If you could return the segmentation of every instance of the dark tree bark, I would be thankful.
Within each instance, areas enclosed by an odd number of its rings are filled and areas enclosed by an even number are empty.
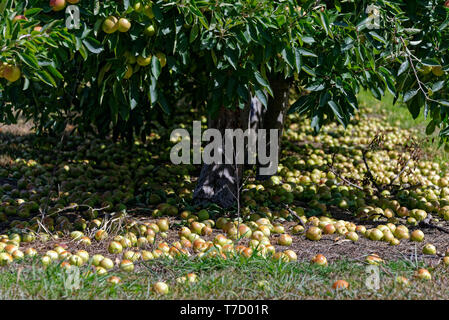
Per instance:
[[[194,194],[194,199],[197,204],[215,203],[224,208],[228,208],[236,203],[237,196],[241,182],[243,171],[243,165],[229,164],[203,164]],[[239,109],[233,110],[222,108],[217,118],[213,120],[209,120],[210,124],[209,127],[219,129],[224,138],[225,129],[244,129],[248,126],[249,106],[243,110]]]
[[[273,90],[274,96],[269,98],[269,105],[266,110],[257,98],[253,97],[250,104],[243,110],[231,110],[222,108],[216,120],[209,120],[209,128],[214,128],[219,129],[224,138],[225,129],[242,129],[244,132],[249,127],[256,130],[261,128],[267,129],[268,141],[270,141],[269,130],[274,129],[279,130],[279,147],[282,134],[285,116],[287,110],[288,104],[289,83],[283,79],[272,79],[270,83]],[[204,164],[201,171],[193,197],[196,204],[216,203],[224,208],[228,208],[236,204],[238,194],[241,186],[244,167],[243,165],[217,164]],[[267,176],[260,176],[261,179],[267,179]]]
[[[263,120],[259,127],[267,130],[267,142],[271,141],[271,135],[270,130],[274,129],[278,131],[278,159],[280,159],[281,151],[281,143],[286,114],[289,106],[289,95],[290,83],[284,79],[279,78],[275,78],[270,80],[270,85],[273,91],[274,97],[269,96],[268,103],[268,108],[263,115]],[[267,175],[259,175],[258,173],[257,180],[265,180],[271,177]],[[268,165],[258,167],[266,167],[270,165]]]

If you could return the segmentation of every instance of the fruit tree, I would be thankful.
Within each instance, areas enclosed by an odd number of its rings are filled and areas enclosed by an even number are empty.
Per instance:
[[[317,133],[323,124],[335,120],[345,127],[358,108],[356,96],[360,89],[368,89],[378,100],[387,92],[406,103],[413,117],[417,117],[422,109],[429,122],[427,132],[434,132],[438,127],[442,144],[449,138],[449,95],[448,82],[449,60],[448,47],[449,3],[441,0],[407,1],[234,0],[215,1],[207,0],[124,0],[120,1],[80,0],[0,0],[0,122],[13,123],[19,115],[33,120],[39,132],[63,130],[67,124],[73,124],[80,134],[93,133],[102,136],[112,134],[130,139],[135,135],[145,136],[152,131],[153,121],[190,105],[209,116],[209,126],[220,129],[251,127],[282,130],[285,113],[296,112],[311,118],[312,127]],[[197,201],[212,201],[226,207],[234,204],[243,166],[217,165],[204,165],[195,194]],[[288,105],[292,88],[299,93],[295,103]]]

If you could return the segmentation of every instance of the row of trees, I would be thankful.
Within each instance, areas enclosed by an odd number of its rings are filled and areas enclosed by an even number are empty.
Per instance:
[[[429,121],[428,133],[438,130],[443,144],[449,136],[449,91],[448,87],[449,55],[449,3],[444,1],[371,1],[227,0],[223,1],[195,0],[152,1],[134,0],[111,1],[59,0],[0,0],[0,122],[11,123],[20,115],[34,121],[39,132],[61,132],[70,122],[82,134],[91,132],[104,137],[111,133],[131,139],[136,135],[144,136],[150,132],[152,120],[160,118],[162,114],[173,114],[191,104],[210,117],[210,126],[223,130],[227,128],[246,128],[252,108],[252,126],[282,131],[284,117],[287,112],[297,112],[310,118],[313,129],[318,132],[323,124],[335,120],[346,127],[358,107],[356,96],[361,88],[367,89],[379,100],[387,91],[407,104],[412,116],[416,118],[422,110]],[[198,201],[212,201],[228,207],[234,203],[242,166],[204,165],[195,195]],[[302,95],[289,107],[289,91],[294,86]]]

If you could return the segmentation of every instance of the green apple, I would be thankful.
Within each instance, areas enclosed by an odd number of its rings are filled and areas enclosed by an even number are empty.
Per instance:
[[[134,269],[134,265],[132,261],[128,260],[124,259],[126,260],[122,260],[120,264],[120,269],[123,271],[128,272],[132,272]]]
[[[420,230],[414,230],[410,235],[410,240],[413,241],[418,242],[422,242],[424,239],[424,233]]]
[[[430,244],[426,244],[423,248],[422,250],[423,254],[430,255],[435,255],[436,253],[436,247],[434,245]]]
[[[114,241],[113,241],[109,244],[108,248],[108,252],[112,254],[118,254],[122,252],[123,251],[123,247],[120,242]]]

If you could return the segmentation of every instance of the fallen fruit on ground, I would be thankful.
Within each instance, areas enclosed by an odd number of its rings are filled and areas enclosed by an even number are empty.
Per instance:
[[[103,258],[100,262],[99,266],[100,266],[106,269],[107,270],[111,270],[114,266],[114,264],[112,260],[108,258]]]
[[[121,279],[119,277],[115,276],[110,276],[112,277],[109,277],[107,281],[112,284],[117,284],[121,282]]]
[[[279,244],[283,246],[290,246],[292,243],[292,237],[287,234],[282,234],[278,239],[278,244]]]
[[[120,264],[120,269],[127,272],[132,272],[134,269],[134,265],[132,261],[128,260],[122,260]]]
[[[155,293],[159,294],[164,295],[169,293],[169,286],[164,282],[157,282],[153,285],[153,289]]]
[[[414,230],[410,235],[410,239],[411,241],[422,242],[424,239],[424,233],[420,230]]]
[[[377,254],[373,254],[368,256],[367,255],[366,261],[370,264],[374,265],[378,265],[385,262],[384,261],[384,260],[380,258]]]
[[[397,276],[395,280],[396,283],[402,286],[409,286],[410,284],[409,280],[406,277],[402,276]]]
[[[315,241],[317,241],[321,239],[322,231],[318,227],[312,226],[306,231],[306,235],[307,239]]]
[[[354,242],[357,242],[359,238],[356,232],[351,231],[351,232],[346,233],[345,237],[350,240]]]
[[[436,253],[436,247],[432,244],[427,244],[423,247],[422,251],[424,254],[431,255],[435,255]]]
[[[349,288],[349,283],[347,281],[343,280],[338,280],[333,283],[332,288],[336,290],[343,290]]]
[[[0,266],[3,266],[9,264],[13,261],[13,257],[9,254],[4,252],[1,252],[0,255]]]
[[[322,266],[327,266],[328,264],[327,260],[325,256],[321,254],[316,254],[318,255],[315,255],[311,261],[312,261],[312,263]]]
[[[432,278],[431,274],[427,269],[421,268],[415,273],[415,275],[416,277],[422,280],[431,280]]]

